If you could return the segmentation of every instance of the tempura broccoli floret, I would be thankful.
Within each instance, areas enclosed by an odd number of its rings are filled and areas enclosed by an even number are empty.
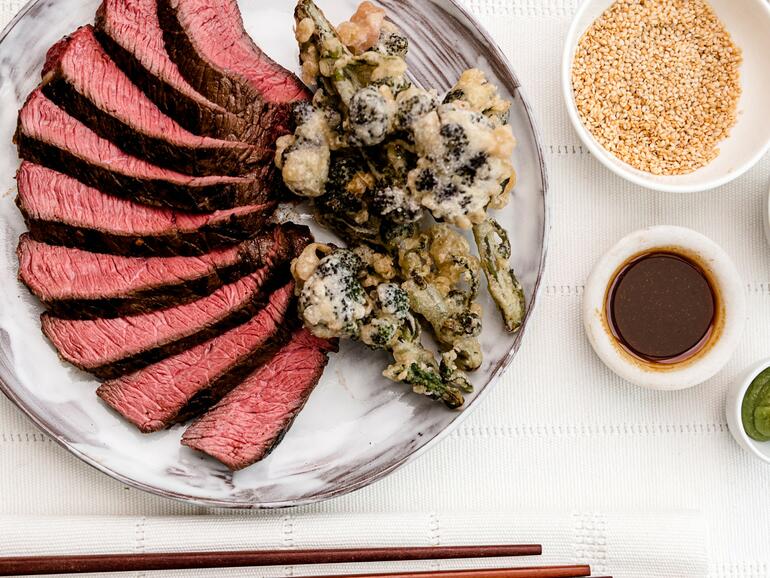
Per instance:
[[[319,260],[311,275],[304,280],[299,297],[298,310],[307,327],[317,336],[325,338],[342,337],[358,338],[364,321],[372,312],[372,304],[358,280],[359,273],[364,264],[353,252],[343,249],[330,250],[327,255]],[[294,270],[307,272],[308,263],[298,263]],[[311,254],[315,254],[319,249],[319,245],[310,245]],[[305,255],[305,259],[309,261],[313,257]]]
[[[496,87],[490,83],[481,70],[473,69],[464,71],[453,88],[444,98],[444,103],[449,103],[457,101],[462,101],[468,104],[472,110],[480,112],[492,120],[497,125],[506,124],[510,102],[501,98]]]
[[[350,135],[350,142],[355,146],[373,146],[383,142],[391,130],[396,112],[396,103],[388,87],[379,88],[372,86],[367,86],[356,92],[351,99],[348,108],[348,116],[347,125]]]
[[[386,263],[387,258],[369,249],[357,249],[358,253],[315,243],[306,249],[291,265],[299,294],[299,312],[307,328],[317,336],[326,338],[346,337],[358,340],[370,347],[390,351],[395,360],[382,374],[390,379],[409,384],[417,392],[443,401],[451,407],[459,407],[463,402],[462,392],[471,390],[470,384],[447,358],[438,363],[433,354],[422,346],[420,325],[411,312],[409,295],[398,284],[387,281],[396,271]]]
[[[306,325],[319,336],[349,337],[374,348],[390,351],[395,360],[383,373],[455,408],[462,403],[462,393],[472,389],[463,372],[477,369],[482,363],[480,340],[482,311],[477,299],[482,269],[508,330],[518,329],[524,314],[523,290],[509,265],[511,249],[506,233],[487,211],[505,207],[517,179],[510,160],[516,143],[506,119],[510,105],[479,69],[466,70],[442,102],[435,90],[426,90],[412,84],[407,75],[408,40],[377,6],[365,0],[350,20],[335,28],[312,0],[298,0],[295,18],[304,81],[317,87],[312,103],[297,107],[295,134],[279,139],[276,160],[288,187],[297,194],[311,198],[318,221],[337,232],[350,247],[348,251],[319,244],[305,251],[292,267],[300,290],[300,310]],[[430,326],[440,348],[440,360],[420,342],[421,321]],[[472,229],[481,259],[471,254],[467,240],[450,227]]]
[[[396,130],[405,131],[411,140],[413,137],[413,126],[416,121],[425,115],[435,110],[439,105],[439,100],[436,91],[427,91],[416,87],[412,87],[399,93],[396,100],[397,110],[394,127]]]
[[[409,175],[409,188],[413,195],[438,219],[466,229],[485,220],[488,207],[501,208],[506,204],[514,173],[510,160],[515,143],[509,126],[496,126],[483,114],[473,111],[463,102],[440,105],[436,110],[423,116],[414,123],[415,146],[419,159],[416,167]]]
[[[324,193],[329,174],[331,135],[327,119],[323,112],[309,103],[301,103],[294,107],[294,117],[296,129],[293,135],[286,135],[279,138],[276,143],[277,149],[275,159],[276,165],[282,172],[283,181],[290,190],[299,196],[316,197]]]
[[[457,364],[464,370],[476,370],[482,363],[481,346],[478,337],[481,331],[481,308],[475,301],[479,286],[480,265],[477,258],[470,253],[470,248],[466,240],[448,226],[439,224],[432,227],[422,234],[402,241],[399,246],[399,263],[404,281],[402,285],[409,296],[412,310],[430,323],[439,342],[454,352]]]

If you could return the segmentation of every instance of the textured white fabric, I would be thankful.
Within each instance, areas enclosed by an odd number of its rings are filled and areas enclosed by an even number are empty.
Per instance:
[[[682,512],[661,515],[565,514],[450,514],[442,513],[365,515],[357,514],[332,514],[325,516],[298,516],[276,513],[261,516],[260,520],[217,517],[156,518],[136,517],[0,518],[0,553],[12,555],[190,551],[199,550],[389,546],[425,546],[485,543],[538,543],[544,540],[544,555],[540,557],[470,561],[428,561],[410,564],[341,565],[306,568],[232,570],[216,575],[243,576],[310,575],[405,569],[479,568],[574,563],[590,563],[595,576],[611,573],[617,578],[702,578],[707,568],[702,519],[691,513]],[[208,575],[186,571],[168,573],[161,576]]]
[[[736,182],[709,193],[676,196],[646,191],[627,183],[605,170],[581,145],[568,120],[560,95],[559,70],[563,40],[578,0],[464,0],[508,54],[540,121],[552,186],[553,222],[548,270],[540,306],[516,362],[484,404],[447,439],[428,454],[374,486],[330,502],[277,515],[224,513],[251,516],[241,533],[262,536],[273,523],[305,528],[312,538],[345,540],[370,538],[369,527],[393,526],[396,537],[406,520],[424,521],[430,512],[455,512],[446,524],[456,542],[471,527],[486,528],[486,536],[475,530],[469,536],[504,542],[507,536],[500,525],[483,523],[487,511],[498,520],[530,520],[514,513],[523,511],[590,512],[663,512],[639,521],[634,516],[604,517],[604,540],[647,545],[659,560],[668,560],[666,548],[690,548],[690,570],[703,562],[697,520],[702,520],[709,575],[713,578],[766,578],[770,576],[770,468],[741,451],[731,438],[724,417],[725,388],[749,365],[770,351],[770,264],[761,221],[770,179],[770,156]],[[746,285],[750,315],[743,343],[726,369],[703,386],[679,393],[647,392],[623,383],[601,365],[583,335],[579,312],[583,283],[598,256],[627,232],[655,223],[689,226],[711,237],[733,257]],[[170,501],[130,489],[88,468],[41,433],[7,401],[0,398],[0,515],[172,516],[210,514],[215,511]],[[78,528],[104,528],[96,543],[104,543],[116,525],[124,530],[135,522],[114,518],[77,524],[64,518],[42,523],[32,517],[14,548],[95,546]],[[600,551],[583,553],[564,545],[575,543],[575,529],[561,516],[529,525],[541,533],[532,535],[564,557],[599,559]],[[630,567],[648,560],[627,558],[608,571],[619,577],[639,575]],[[0,0],[0,18],[7,21],[20,6],[19,0]],[[0,553],[19,521],[6,519],[1,523]],[[692,530],[676,531],[681,509],[700,512],[687,523]],[[686,569],[679,573],[650,567],[646,576],[690,576]],[[135,537],[114,532],[118,545],[134,547]],[[66,543],[52,539],[49,529],[68,528]],[[384,520],[380,515],[395,512],[415,512],[415,516]],[[147,518],[147,524],[170,528],[177,526]],[[352,532],[355,522],[368,531]],[[564,534],[544,530],[565,527]]]

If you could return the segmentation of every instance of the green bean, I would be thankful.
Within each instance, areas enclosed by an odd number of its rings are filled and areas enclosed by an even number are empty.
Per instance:
[[[473,227],[474,236],[481,259],[481,265],[487,278],[489,292],[500,310],[506,329],[510,332],[518,330],[523,320],[525,309],[525,297],[522,287],[509,263],[511,252],[510,242],[506,231],[492,218],[488,217],[485,221]]]

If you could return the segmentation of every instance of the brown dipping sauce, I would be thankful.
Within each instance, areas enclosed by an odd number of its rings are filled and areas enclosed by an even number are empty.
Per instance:
[[[606,313],[609,325],[615,337],[628,352],[644,361],[660,364],[671,364],[685,361],[696,355],[707,345],[715,327],[717,315],[717,298],[709,277],[699,265],[685,256],[667,251],[658,251],[637,256],[625,264],[616,275],[608,291],[606,303]]]

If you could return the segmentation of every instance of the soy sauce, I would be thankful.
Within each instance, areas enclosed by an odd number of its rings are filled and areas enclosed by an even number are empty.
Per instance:
[[[709,277],[697,263],[687,257],[673,252],[663,251],[647,253],[632,259],[619,270],[608,292],[606,307],[607,318],[614,336],[628,352],[644,361],[663,364],[679,363],[693,357],[705,347],[714,330],[717,317],[717,297]]]

